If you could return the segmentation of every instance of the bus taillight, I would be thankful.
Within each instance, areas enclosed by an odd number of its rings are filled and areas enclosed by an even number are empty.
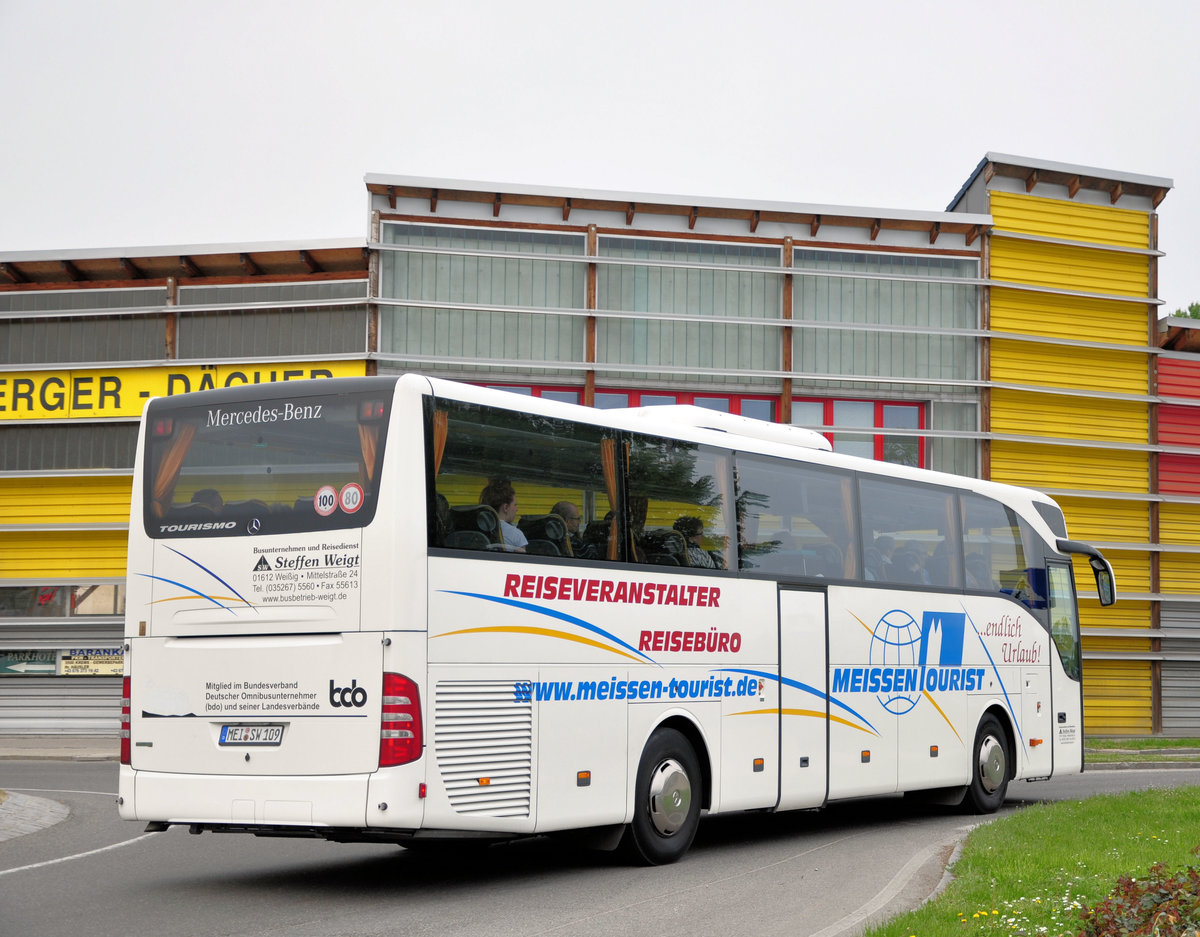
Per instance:
[[[120,763],[126,765],[131,764],[131,710],[130,700],[131,680],[130,676],[124,676],[122,684],[120,739]]]
[[[394,673],[384,673],[380,739],[380,767],[402,765],[416,760],[421,756],[423,745],[421,712],[417,685],[406,676]]]

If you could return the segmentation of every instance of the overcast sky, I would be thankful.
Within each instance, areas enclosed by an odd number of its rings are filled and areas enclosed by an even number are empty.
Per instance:
[[[0,0],[0,86],[7,92],[0,116],[0,252],[366,237],[365,172],[639,192],[940,211],[988,151],[1174,179],[1160,212],[1160,295],[1168,311],[1200,299],[1200,4],[1193,0],[1011,0],[1001,5],[963,0],[602,2],[442,0],[202,0]]]

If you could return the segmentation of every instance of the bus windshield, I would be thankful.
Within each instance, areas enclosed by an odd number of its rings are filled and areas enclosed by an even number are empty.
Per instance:
[[[384,448],[388,408],[387,395],[368,391],[348,394],[316,394],[250,402],[233,399],[227,404],[188,405],[187,400],[154,401],[147,415],[144,521],[147,534],[154,538],[251,535],[364,527],[374,515],[380,466]]]

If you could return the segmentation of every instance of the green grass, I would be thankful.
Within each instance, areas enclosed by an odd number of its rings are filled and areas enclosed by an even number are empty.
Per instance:
[[[1184,738],[1180,739],[1152,737],[1120,738],[1101,737],[1090,737],[1085,740],[1085,749],[1092,751],[1160,751],[1168,754],[1172,749],[1193,749],[1200,750],[1200,738]]]
[[[1163,791],[1155,790],[1094,797],[1081,801],[1034,805],[972,831],[952,872],[954,879],[942,894],[921,908],[866,931],[866,937],[1008,937],[1074,935],[1081,930],[1080,910],[1098,904],[1113,888],[1119,875],[1142,876],[1155,862],[1164,862],[1173,870],[1199,864],[1193,850],[1200,842],[1200,786]]]
[[[1168,739],[1153,737],[1121,738],[1087,738],[1085,742],[1085,764],[1159,762],[1186,759],[1200,760],[1200,739],[1191,738],[1177,739]]]

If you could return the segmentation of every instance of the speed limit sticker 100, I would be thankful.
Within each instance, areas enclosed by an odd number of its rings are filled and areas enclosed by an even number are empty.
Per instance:
[[[332,486],[327,485],[319,488],[314,497],[314,507],[317,514],[324,517],[331,515],[337,509],[339,502],[339,496],[337,490]]]

